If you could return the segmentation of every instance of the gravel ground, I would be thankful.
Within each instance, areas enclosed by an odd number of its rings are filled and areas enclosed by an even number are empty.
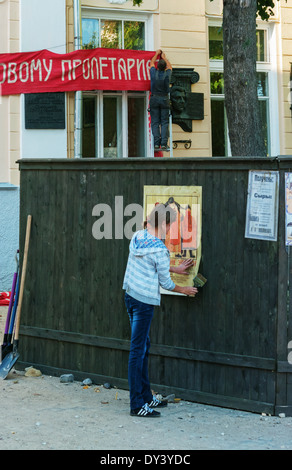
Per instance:
[[[1,420],[0,433],[0,450],[93,450],[132,451],[136,450],[149,451],[236,450],[292,450],[292,418],[269,416],[211,406],[179,400],[168,404],[161,412],[161,418],[151,419],[131,417],[129,413],[129,391],[113,388],[107,389],[102,384],[85,387],[81,382],[61,383],[60,378],[42,375],[38,377],[26,377],[23,372],[13,369],[5,380],[0,379]]]
[[[61,383],[60,378],[47,376],[35,377],[25,377],[23,372],[12,371],[5,380],[0,381],[1,412],[0,443],[0,450],[159,450],[287,450],[292,450],[292,418],[281,418],[221,408],[183,401],[171,403],[162,411],[160,418],[150,419],[131,417],[129,413],[129,396],[128,391],[113,388],[107,389],[100,385],[95,385],[85,388],[80,381],[67,384]]]

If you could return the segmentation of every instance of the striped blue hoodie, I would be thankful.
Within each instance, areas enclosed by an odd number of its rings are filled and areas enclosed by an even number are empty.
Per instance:
[[[170,265],[170,257],[169,252],[164,243],[159,239],[153,236],[146,230],[142,230],[135,233],[130,243],[130,251],[126,270],[123,285],[123,289],[132,297],[144,303],[152,305],[160,305],[161,296],[160,295],[160,286],[166,290],[173,290],[176,284],[171,280],[169,271]]]

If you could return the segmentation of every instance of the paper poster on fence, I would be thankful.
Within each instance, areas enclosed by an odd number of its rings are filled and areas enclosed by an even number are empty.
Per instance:
[[[285,173],[285,242],[287,246],[292,245],[292,173]]]
[[[176,267],[184,260],[191,258],[195,264],[189,270],[189,275],[178,274],[171,272],[171,277],[175,284],[183,286],[193,286],[193,279],[198,273],[201,257],[201,238],[202,216],[202,187],[196,186],[144,186],[144,217],[145,221],[156,204],[161,203],[168,205],[176,211],[176,221],[172,224],[169,232],[166,236],[165,243],[170,253],[170,265]],[[180,295],[172,292],[161,289],[161,293],[167,294]]]
[[[279,171],[257,171],[251,170],[249,173],[248,192],[246,214],[246,218],[245,237],[270,241],[277,241],[278,217],[279,191]]]

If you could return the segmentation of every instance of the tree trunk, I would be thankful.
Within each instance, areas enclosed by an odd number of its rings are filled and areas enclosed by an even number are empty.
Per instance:
[[[259,104],[257,95],[256,54],[256,26],[257,0],[223,0],[223,36],[224,58],[224,86],[225,100],[232,156],[266,156],[266,151],[262,127]]]

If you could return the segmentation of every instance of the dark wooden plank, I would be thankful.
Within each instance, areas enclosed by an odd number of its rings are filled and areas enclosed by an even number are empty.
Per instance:
[[[258,169],[277,170],[279,166],[279,160],[276,158],[257,157],[251,158],[232,157],[232,166],[230,158],[203,157],[171,158],[160,158],[102,159],[68,159],[64,158],[40,159],[22,159],[17,162],[22,171],[40,169],[45,170],[55,170],[78,171],[82,170],[101,171],[148,171],[175,171],[181,171],[182,167],[187,167],[191,171],[198,171],[203,169],[214,170],[229,170],[229,168],[246,171],[253,168]],[[281,161],[282,166],[291,162],[291,157],[286,160]]]
[[[32,241],[21,332],[23,360],[57,370],[73,370],[80,375],[83,371],[96,377],[116,377],[118,382],[127,383],[127,363],[130,334],[129,323],[123,299],[122,283],[128,255],[129,243],[128,239],[95,240],[92,234],[93,217],[92,210],[95,204],[106,203],[115,211],[115,197],[123,196],[124,207],[131,203],[143,204],[143,185],[203,185],[203,227],[201,271],[209,281],[195,300],[164,294],[161,307],[156,310],[151,331],[151,374],[157,387],[167,390],[173,388],[181,392],[181,397],[190,397],[223,406],[241,405],[242,409],[280,408],[289,405],[291,398],[290,366],[287,361],[288,343],[291,333],[291,307],[287,303],[288,256],[284,246],[283,230],[277,243],[244,238],[248,169],[281,169],[283,186],[283,172],[291,166],[291,158],[279,159],[145,159],[89,161],[45,160],[24,160],[20,162],[21,176],[21,222],[20,245],[23,245],[26,217],[30,211],[33,216]],[[282,202],[279,227],[284,227]],[[277,372],[277,398],[275,377]]]
[[[285,176],[284,172],[281,172],[280,177],[280,184],[283,189],[280,193],[279,202],[279,254],[278,277],[278,294],[277,317],[277,329],[276,352],[277,361],[284,361],[287,357],[287,349],[288,343],[287,330],[287,326],[289,322],[287,318],[287,313],[289,310],[287,307],[287,297],[289,281],[288,278],[288,252],[285,246],[285,233],[284,229],[285,225],[285,194],[284,187]],[[276,377],[276,407],[288,405],[287,398],[287,374],[278,373]]]

